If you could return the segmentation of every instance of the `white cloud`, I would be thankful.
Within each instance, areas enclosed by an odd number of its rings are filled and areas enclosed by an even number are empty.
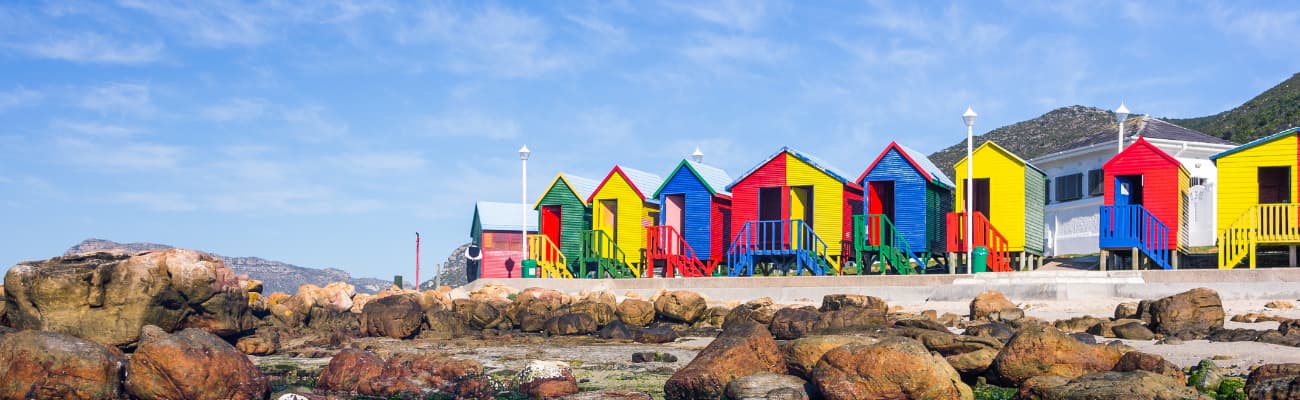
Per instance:
[[[182,147],[146,142],[99,142],[73,137],[60,137],[55,139],[55,143],[71,164],[112,172],[131,171],[143,171],[166,172],[171,171],[178,167],[185,152]]]
[[[485,138],[491,140],[507,140],[519,137],[521,129],[515,121],[508,119],[493,118],[474,111],[461,111],[442,115],[432,118],[425,124],[430,133],[436,137],[472,137]]]
[[[91,89],[81,100],[79,105],[84,108],[106,114],[145,116],[152,114],[155,110],[151,100],[151,91],[149,86],[138,84],[112,83]]]
[[[114,202],[131,205],[140,206],[153,211],[168,212],[175,212],[192,211],[197,209],[197,205],[189,199],[187,195],[179,193],[165,192],[121,192],[115,194],[110,197]]]
[[[767,13],[768,4],[764,1],[750,0],[715,0],[709,1],[672,2],[667,4],[668,7],[698,19],[732,29],[743,31],[753,31],[759,29],[763,23]]]
[[[543,20],[529,14],[496,6],[489,6],[482,10],[465,15],[441,8],[429,8],[417,14],[415,22],[399,30],[397,37],[399,42],[410,44],[433,42],[445,47],[441,53],[443,68],[460,73],[483,73],[510,78],[535,77],[570,66],[570,61],[546,44],[551,33]]]
[[[145,64],[159,60],[165,47],[161,42],[137,43],[120,43],[104,35],[88,32],[76,33],[59,35],[34,41],[22,40],[18,43],[9,43],[8,45],[36,57],[83,63],[122,64]]]
[[[1216,29],[1227,33],[1244,37],[1254,46],[1265,49],[1274,49],[1284,51],[1286,55],[1294,55],[1296,50],[1300,48],[1300,35],[1296,34],[1297,26],[1300,26],[1300,10],[1293,8],[1282,10],[1252,10],[1248,11],[1227,7],[1215,2],[1209,8],[1211,22]]]
[[[285,120],[291,124],[292,134],[302,140],[310,142],[321,142],[341,137],[347,134],[350,126],[345,122],[338,122],[326,116],[324,108],[320,106],[305,106],[297,108],[286,110],[283,116]]]
[[[417,170],[424,167],[427,163],[424,157],[414,152],[361,152],[340,155],[332,158],[335,163],[351,172],[361,174],[382,174],[403,171]]]
[[[227,2],[223,1],[174,3],[160,1],[120,0],[119,4],[127,8],[138,10],[154,17],[195,44],[212,47],[252,46],[261,44],[269,39],[269,35],[266,31],[267,18],[264,14],[241,2]]]
[[[58,119],[51,122],[51,129],[59,131],[70,131],[93,137],[126,138],[134,135],[140,131],[135,128],[99,122],[83,121],[75,121]]]
[[[722,67],[737,62],[771,64],[783,59],[793,51],[785,46],[777,44],[763,38],[743,36],[726,36],[711,34],[704,34],[696,36],[694,43],[685,47],[682,52],[689,58],[696,62],[717,67]]]
[[[221,212],[256,214],[288,214],[295,215],[338,213],[355,214],[373,211],[386,207],[383,202],[371,199],[353,199],[342,196],[332,189],[314,185],[299,185],[270,189],[256,189],[216,193],[207,201],[207,205]]]
[[[43,99],[44,94],[40,92],[20,87],[12,91],[0,92],[0,111],[12,108],[30,105],[38,102]]]
[[[249,120],[257,118],[263,115],[267,110],[270,104],[265,99],[233,99],[222,103],[205,107],[200,110],[200,115],[205,119],[222,122],[241,121]]]

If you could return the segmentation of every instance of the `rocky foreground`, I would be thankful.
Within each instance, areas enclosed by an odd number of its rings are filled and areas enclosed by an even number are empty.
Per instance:
[[[1116,305],[1114,317],[1072,317],[1049,322],[1034,317],[998,292],[985,292],[971,301],[966,314],[905,311],[871,295],[828,295],[817,305],[779,305],[765,299],[723,304],[686,291],[661,292],[649,298],[598,291],[570,294],[535,287],[521,291],[493,285],[470,292],[446,287],[423,291],[391,289],[372,295],[358,294],[350,284],[304,285],[294,294],[262,293],[260,282],[236,275],[219,260],[200,252],[174,249],[153,252],[79,254],[13,266],[0,287],[0,398],[118,399],[524,398],[619,399],[962,399],[987,398],[1066,399],[1167,399],[1216,398],[1300,399],[1300,364],[1265,364],[1239,377],[1207,360],[1186,369],[1132,345],[1248,341],[1263,343],[1280,351],[1300,351],[1300,323],[1270,314],[1238,315],[1233,320],[1274,320],[1277,329],[1225,329],[1225,311],[1217,292],[1201,288],[1165,298]],[[1291,304],[1277,301],[1270,308],[1287,308]]]

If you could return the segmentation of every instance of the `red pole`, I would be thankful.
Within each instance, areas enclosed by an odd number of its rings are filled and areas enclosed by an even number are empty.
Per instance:
[[[418,232],[416,232],[416,270],[415,274],[416,282],[416,290],[419,291],[420,281],[420,237]]]

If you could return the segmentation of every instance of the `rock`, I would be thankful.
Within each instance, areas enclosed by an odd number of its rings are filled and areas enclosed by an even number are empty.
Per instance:
[[[731,308],[720,306],[714,306],[707,309],[703,318],[695,324],[699,327],[713,327],[720,328],[724,326],[726,316],[730,313]]]
[[[634,341],[640,343],[658,344],[665,343],[670,343],[676,340],[678,337],[675,331],[669,327],[665,326],[659,326],[657,327],[644,328],[635,331]]]
[[[200,328],[224,336],[233,336],[253,328],[256,321],[250,310],[248,292],[241,288],[234,272],[217,259],[207,254],[191,250],[172,249],[129,255],[125,254],[97,253],[58,257],[43,261],[23,262],[9,269],[4,280],[6,302],[5,317],[14,328],[61,332],[108,345],[125,347],[137,342],[142,326],[156,325],[169,332],[188,327]]]
[[[1132,302],[1125,302],[1117,305],[1115,309],[1113,319],[1139,319],[1140,317],[1138,303]]]
[[[1096,339],[1096,336],[1088,333],[1073,333],[1069,335],[1082,343],[1094,345],[1098,343]]]
[[[532,361],[517,374],[515,380],[520,386],[521,392],[537,399],[550,399],[578,393],[577,381],[571,369],[566,363],[559,361]]]
[[[947,332],[942,332],[925,329],[913,329],[901,330],[900,336],[910,337],[919,341],[929,350],[943,356],[958,372],[972,376],[981,374],[989,367],[999,350],[1003,347],[1003,343],[995,338],[978,336],[958,335]]]
[[[1042,399],[1047,400],[1122,399],[1151,400],[1210,399],[1172,378],[1151,372],[1138,370],[1126,372],[1104,372],[1087,374],[1071,380],[1067,383],[1047,390]]]
[[[995,349],[982,349],[974,351],[945,357],[945,361],[960,373],[966,376],[978,376],[983,374],[991,366],[999,351]]]
[[[1150,324],[1152,320],[1151,307],[1154,301],[1150,300],[1142,300],[1138,302],[1138,307],[1137,316],[1134,318],[1141,320],[1145,324],[1151,325]]]
[[[1280,323],[1278,329],[1279,333],[1285,336],[1300,336],[1300,320],[1287,320]]]
[[[1283,300],[1273,300],[1265,305],[1266,308],[1275,309],[1290,309],[1294,308],[1294,304],[1289,301]]]
[[[811,374],[813,369],[827,351],[848,344],[870,345],[878,341],[874,338],[842,335],[825,335],[823,336],[810,336],[786,342],[780,346],[790,373],[806,379],[811,379]]]
[[[670,353],[656,352],[637,352],[632,354],[632,362],[635,363],[658,362],[672,363],[678,361],[678,358],[674,355]]]
[[[697,293],[686,291],[669,291],[659,296],[654,303],[656,313],[660,316],[670,320],[688,323],[693,323],[703,317],[707,307],[705,299]]]
[[[399,339],[411,337],[417,333],[423,321],[424,314],[418,300],[418,295],[413,293],[404,293],[384,297],[370,301],[363,308],[361,316],[361,333],[366,336],[395,338]]]
[[[121,390],[124,368],[127,360],[120,352],[95,342],[60,333],[27,330],[14,333],[0,335],[0,398],[9,399],[39,398],[48,399],[114,399],[123,397]]]
[[[1090,332],[1098,325],[1100,325],[1103,321],[1097,318],[1090,316],[1083,316],[1067,319],[1069,320],[1058,320],[1052,325],[1056,328],[1068,333],[1073,333]]]
[[[817,310],[810,307],[805,307],[795,308],[785,308],[777,311],[772,319],[770,327],[772,335],[779,340],[788,340],[797,339],[806,335],[812,331],[814,325],[819,319],[821,315]]]
[[[634,339],[636,336],[636,332],[635,332],[621,321],[614,321],[605,326],[598,332],[598,336],[603,339],[630,340]]]
[[[568,309],[568,313],[579,313],[588,315],[592,317],[598,327],[602,327],[618,319],[614,308],[608,304],[586,300],[573,304]]]
[[[1215,329],[1223,328],[1225,316],[1219,295],[1214,290],[1206,288],[1199,288],[1157,300],[1150,305],[1151,315],[1150,327],[1155,332],[1170,336],[1176,336],[1185,340],[1190,338],[1197,339],[1203,338]]]
[[[464,319],[471,328],[478,329],[494,329],[500,327],[509,328],[511,324],[503,311],[508,305],[500,302],[501,300],[493,296],[479,296],[485,300],[463,299],[453,300],[453,311]]]
[[[1284,335],[1277,331],[1263,331],[1257,339],[1258,342],[1294,347],[1300,347],[1300,334]]]
[[[964,333],[966,335],[980,337],[987,337],[994,338],[1003,343],[1009,340],[1014,335],[1015,331],[1011,326],[1004,323],[996,322],[991,322],[967,327]]]
[[[213,334],[197,329],[186,329],[174,334],[167,334],[157,327],[147,326],[142,330],[140,343],[129,361],[125,388],[132,396],[142,399],[264,399],[270,391],[267,379],[249,359],[228,343]]]
[[[4,288],[2,284],[0,284],[0,326],[7,326],[7,321],[5,315],[6,302],[4,294]],[[0,283],[4,283],[1,280]]]
[[[602,390],[589,392],[585,392],[561,398],[563,400],[652,400],[652,397],[647,393],[617,389]]]
[[[1020,387],[1016,396],[1017,399],[1042,399],[1047,396],[1050,389],[1062,386],[1069,382],[1070,378],[1054,375],[1044,375],[1031,378],[1025,381]]]
[[[280,342],[280,335],[277,330],[270,328],[264,328],[257,331],[254,335],[241,338],[236,342],[236,348],[241,352],[249,355],[262,356],[274,354],[279,350]]]
[[[433,393],[440,393],[463,397],[480,397],[491,393],[486,381],[482,380],[482,365],[475,361],[451,358],[437,353],[401,352],[394,354],[385,361],[379,376],[374,379],[360,381],[358,388],[359,393],[367,396],[409,398],[424,398]]]
[[[551,335],[582,335],[595,333],[597,330],[595,319],[586,314],[578,314],[570,313],[551,318],[545,324],[545,331]]]
[[[1295,399],[1300,398],[1300,364],[1266,364],[1252,370],[1248,377],[1244,390],[1249,399]]]
[[[1007,299],[1001,292],[993,291],[986,291],[976,296],[970,303],[970,316],[971,320],[978,320],[987,318],[994,313],[1002,313],[1014,309],[1018,309],[1016,305]]]
[[[1088,330],[1087,333],[1108,338],[1117,338],[1117,336],[1113,329],[1116,326],[1136,322],[1140,324],[1141,320],[1117,320],[1113,321],[1102,321]]]
[[[832,294],[824,296],[820,311],[826,312],[831,311],[853,309],[865,309],[883,316],[887,314],[888,305],[884,300],[876,297],[862,295],[844,294]]]
[[[361,384],[378,378],[383,369],[384,361],[374,354],[363,350],[348,348],[342,350],[331,359],[329,363],[322,371],[317,382],[316,389],[329,393],[357,393]]]
[[[1148,329],[1139,321],[1134,321],[1125,324],[1117,325],[1112,327],[1112,330],[1116,337],[1123,339],[1134,340],[1154,340],[1154,333]]]
[[[644,300],[634,299],[626,299],[618,305],[617,314],[620,320],[624,323],[630,326],[646,326],[654,320],[655,314],[655,309],[654,304]]]
[[[1215,342],[1230,342],[1253,341],[1258,341],[1265,332],[1265,331],[1249,329],[1216,329],[1206,336],[1207,340]]]
[[[420,336],[426,338],[445,339],[449,339],[463,335],[470,329],[460,317],[460,316],[450,311],[433,311],[424,313],[424,322],[425,324]],[[537,328],[538,332],[544,328]]]
[[[736,378],[763,372],[782,374],[787,372],[785,362],[775,340],[766,328],[754,322],[746,321],[732,324],[707,346],[686,366],[676,371],[665,383],[665,399],[714,399],[723,396],[726,385]]]
[[[1187,377],[1187,385],[1203,393],[1212,393],[1217,391],[1225,375],[1225,371],[1210,359],[1205,359],[1200,361],[1197,365],[1192,367]]]
[[[895,326],[904,327],[933,330],[947,333],[949,330],[943,325],[935,321],[927,319],[900,319],[895,322]]]
[[[962,321],[962,316],[952,313],[945,313],[940,315],[937,321],[948,327],[956,327],[960,325]]]
[[[1158,355],[1134,351],[1123,354],[1112,371],[1119,372],[1138,371],[1136,370],[1146,371],[1170,377],[1176,380],[1181,384],[1185,384],[1186,379],[1181,369],[1176,365],[1166,360]]]
[[[579,301],[593,302],[607,305],[612,309],[616,309],[618,305],[617,297],[614,293],[608,290],[601,290],[587,293],[580,298]]]
[[[1010,386],[1017,386],[1032,377],[1050,374],[1073,378],[1089,373],[1107,371],[1111,370],[1126,350],[1119,346],[1089,345],[1078,341],[1061,331],[1049,326],[1026,326],[1014,335],[1000,351],[990,368],[999,381]]]
[[[516,295],[520,293],[518,289],[505,285],[493,283],[485,285],[476,289],[469,293],[469,298],[475,300],[487,301],[496,300],[508,300],[512,295]]]
[[[764,326],[770,326],[777,310],[774,306],[771,299],[766,297],[758,299],[752,300],[732,309],[724,319],[723,328],[734,321],[742,321],[747,320],[756,322]]]
[[[960,380],[959,374],[938,355],[932,355],[916,340],[900,337],[891,337],[869,346],[850,344],[830,350],[814,368],[812,382],[827,400],[868,398],[889,399],[917,398],[932,399],[973,399],[971,388]]]
[[[997,321],[1012,322],[1020,320],[1025,317],[1023,310],[1016,308],[1007,308],[1000,310],[991,312],[984,318],[991,321]]]
[[[873,327],[880,327],[887,323],[884,315],[868,309],[851,309],[846,309],[829,311],[821,313],[812,327],[812,331],[818,333],[840,333],[861,331]]]
[[[738,400],[773,400],[777,399],[786,400],[806,400],[810,398],[807,387],[808,383],[804,379],[794,376],[769,373],[758,373],[733,380],[726,386],[725,394],[727,399]]]

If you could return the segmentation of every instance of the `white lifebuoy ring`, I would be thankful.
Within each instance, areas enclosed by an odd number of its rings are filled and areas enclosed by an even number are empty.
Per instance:
[[[467,249],[465,255],[465,259],[472,261],[478,261],[482,259],[482,250],[476,246],[472,246]],[[478,254],[479,255],[475,256],[471,254],[473,250],[478,250]]]

